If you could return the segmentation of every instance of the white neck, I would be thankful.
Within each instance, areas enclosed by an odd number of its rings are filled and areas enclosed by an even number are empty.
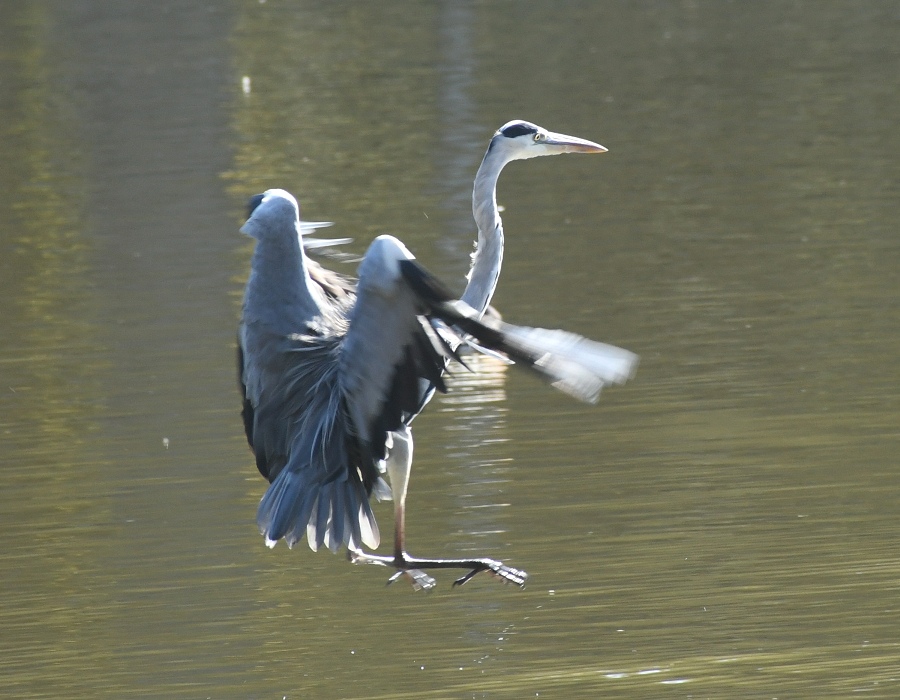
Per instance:
[[[496,185],[500,173],[509,160],[498,148],[489,148],[476,175],[473,190],[473,213],[478,229],[478,237],[477,246],[468,276],[468,283],[461,300],[483,313],[489,304],[496,288],[502,263],[504,241],[502,223],[496,203]]]

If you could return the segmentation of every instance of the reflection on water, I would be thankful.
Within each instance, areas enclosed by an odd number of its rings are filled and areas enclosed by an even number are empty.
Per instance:
[[[449,394],[437,398],[435,422],[443,427],[444,456],[435,466],[444,472],[441,491],[425,498],[442,500],[456,509],[444,528],[444,539],[453,543],[452,556],[507,558],[506,546],[512,534],[507,529],[509,521],[503,515],[511,505],[506,495],[511,478],[510,459],[504,448],[509,439],[506,435],[506,394],[504,389],[507,367],[503,362],[487,356],[472,354],[465,357],[469,372],[454,363],[448,383]],[[476,644],[493,644],[499,634],[511,634],[511,626],[498,611],[502,611],[501,601],[465,598],[459,601],[460,612],[472,621],[464,636]],[[514,561],[507,561],[511,566],[520,566]]]
[[[462,511],[462,525],[458,530],[474,539],[472,543],[459,543],[464,551],[472,552],[486,550],[487,546],[475,542],[504,532],[496,518],[496,510],[511,505],[503,500],[504,485],[509,481],[508,463],[503,447],[509,438],[504,436],[506,396],[504,386],[507,365],[495,358],[474,354],[465,358],[470,373],[457,365],[451,367],[452,374],[448,384],[449,394],[438,399],[441,418],[446,435],[447,469],[451,472],[455,500]]]
[[[0,5],[1,90],[0,287],[3,293],[0,401],[0,568],[0,686],[12,697],[364,697],[373,698],[566,697],[897,697],[899,668],[896,450],[900,433],[897,208],[897,8],[890,2],[711,3],[535,5],[520,13],[509,3],[359,4],[258,2],[109,5],[21,0]],[[577,405],[517,371],[481,359],[477,376],[462,371],[416,422],[416,458],[408,508],[413,553],[485,552],[530,572],[523,592],[484,578],[419,597],[403,586],[383,587],[386,569],[351,566],[340,556],[263,546],[252,520],[263,486],[242,437],[233,374],[233,336],[249,248],[237,230],[245,196],[274,185],[293,190],[310,218],[336,220],[335,235],[354,236],[357,253],[378,233],[398,234],[427,265],[461,286],[474,233],[469,202],[471,180],[492,130],[515,116],[597,140],[611,149],[603,157],[544,159],[511,165],[499,183],[509,244],[496,304],[511,321],[569,328],[640,352],[637,380],[604,395],[596,409]]]

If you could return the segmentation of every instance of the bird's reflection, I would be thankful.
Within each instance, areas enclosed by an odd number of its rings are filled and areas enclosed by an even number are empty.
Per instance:
[[[442,414],[441,421],[446,437],[445,443],[446,455],[444,463],[451,478],[448,494],[455,505],[448,530],[456,534],[452,540],[460,553],[475,552],[485,550],[500,552],[508,545],[507,524],[504,515],[511,505],[506,496],[512,458],[504,445],[508,440],[506,391],[505,387],[508,365],[497,358],[474,353],[463,357],[471,372],[454,363],[447,381],[449,391],[434,402]],[[491,663],[502,648],[502,640],[513,633],[513,625],[505,615],[499,614],[502,607],[499,601],[460,596],[456,601],[466,619],[472,621],[467,627],[465,635],[479,653],[472,661],[479,666]]]
[[[502,545],[499,535],[505,531],[499,512],[509,504],[503,496],[510,459],[497,445],[506,442],[506,400],[505,383],[508,364],[493,357],[472,353],[464,358],[471,372],[454,363],[448,383],[449,393],[440,397],[439,410],[444,414],[442,422],[448,434],[446,443],[448,471],[454,476],[450,493],[457,505],[457,521],[451,529],[465,535],[456,542],[461,551],[480,549],[485,546]]]

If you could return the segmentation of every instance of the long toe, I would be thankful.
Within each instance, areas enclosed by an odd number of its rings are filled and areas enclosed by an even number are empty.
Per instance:
[[[474,568],[466,574],[455,581],[453,585],[454,587],[463,585],[480,572],[485,571],[504,582],[514,584],[523,588],[528,576],[526,572],[505,565],[499,562],[489,560],[479,566]]]
[[[387,580],[387,585],[391,584],[400,578],[405,577],[409,582],[414,590],[432,590],[436,585],[436,579],[435,579],[423,571],[418,569],[400,569]]]
[[[347,554],[348,560],[354,564],[371,564],[383,566],[389,566],[393,565],[393,558],[386,556],[373,554],[357,549],[348,549]]]
[[[511,583],[523,589],[529,575],[525,571],[521,570],[501,564],[497,567],[490,567],[489,572],[493,575],[501,580],[505,583]]]

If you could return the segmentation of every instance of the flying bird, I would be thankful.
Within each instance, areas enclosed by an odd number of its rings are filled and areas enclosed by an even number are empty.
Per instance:
[[[241,230],[256,240],[239,329],[238,364],[246,434],[260,472],[271,482],[258,507],[257,523],[269,546],[284,538],[290,547],[305,536],[311,549],[346,547],[353,562],[383,564],[397,569],[390,581],[406,574],[416,588],[431,588],[435,580],[423,571],[436,568],[468,569],[455,583],[461,585],[483,570],[505,581],[523,586],[528,574],[491,558],[428,559],[409,556],[405,546],[405,504],[413,450],[410,424],[436,390],[447,391],[443,376],[449,359],[462,360],[456,350],[465,343],[477,351],[500,354],[540,375],[555,387],[583,401],[595,402],[605,384],[625,382],[636,369],[637,355],[563,331],[515,326],[483,314],[495,290],[502,260],[503,230],[496,202],[496,182],[502,168],[512,160],[571,152],[604,152],[600,144],[548,131],[529,122],[513,121],[496,131],[476,176],[472,209],[478,226],[478,242],[464,294],[457,300],[394,236],[381,235],[373,241],[360,263],[356,285],[311,261],[305,253],[298,203],[288,191],[273,189],[251,198],[249,217]],[[370,497],[394,500],[395,531],[393,556],[379,555],[363,550],[378,548],[381,536],[370,505]]]

